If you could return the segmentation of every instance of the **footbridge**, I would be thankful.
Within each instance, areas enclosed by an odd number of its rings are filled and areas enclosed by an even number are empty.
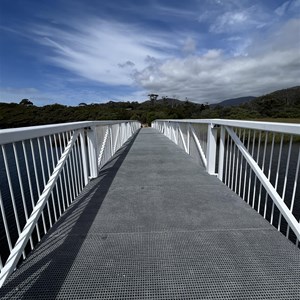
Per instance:
[[[0,159],[1,256],[0,299],[300,299],[300,228],[299,147],[300,125],[222,120],[155,120],[150,128],[141,128],[140,123],[132,121],[84,122],[4,130],[0,131],[1,154]]]

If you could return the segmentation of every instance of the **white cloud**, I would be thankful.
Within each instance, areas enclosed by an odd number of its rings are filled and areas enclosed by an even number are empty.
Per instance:
[[[284,15],[286,11],[288,6],[290,3],[290,1],[287,1],[285,2],[275,10],[275,13],[280,16]]]
[[[213,103],[227,98],[251,95],[255,96],[281,88],[299,85],[300,71],[300,40],[295,38],[299,33],[300,20],[291,20],[280,30],[274,33],[268,38],[264,37],[253,40],[251,45],[246,50],[250,52],[248,56],[241,56],[229,57],[219,49],[213,49],[200,56],[191,56],[183,58],[178,58],[170,59],[158,65],[151,66],[146,68],[141,72],[137,72],[135,77],[138,83],[148,90],[155,91],[161,95],[178,95],[183,99],[186,97],[195,101]],[[261,47],[262,42],[266,44],[266,47]]]
[[[39,94],[39,90],[35,88],[31,87],[23,88],[1,87],[0,90],[0,102],[20,102],[23,98],[31,99]]]
[[[249,48],[252,44],[252,38],[246,37],[234,36],[227,39],[225,40],[229,43],[230,47],[228,48],[232,49],[228,52],[234,56],[248,56],[248,50]]]
[[[135,66],[135,64],[131,61],[127,60],[129,61],[127,61],[123,63],[119,63],[118,66],[121,68],[130,68]]]
[[[175,47],[172,43],[168,43],[165,37],[149,32],[145,35],[142,28],[140,29],[136,26],[125,25],[114,22],[109,22],[98,19],[94,19],[87,24],[73,24],[73,28],[63,29],[58,29],[52,26],[43,26],[35,27],[32,31],[35,39],[40,43],[46,46],[49,54],[46,58],[50,62],[75,74],[86,79],[111,85],[128,85],[132,84],[131,73],[132,75],[132,68],[119,68],[126,62],[130,62],[130,66],[134,66],[137,68],[142,68],[146,66],[145,58],[148,56],[159,58],[166,58],[166,51]]]
[[[281,17],[282,16],[289,12],[289,13],[299,15],[300,11],[300,0],[290,0],[292,1],[287,1],[285,2],[277,8],[276,7],[275,13],[279,16]]]
[[[264,27],[270,20],[268,15],[261,11],[260,7],[254,5],[250,7],[246,8],[230,10],[223,12],[217,16],[215,22],[212,23],[209,28],[210,32],[215,33],[234,32],[238,32],[251,29],[260,28]]]
[[[191,10],[185,9],[183,7],[179,8],[176,8],[172,5],[164,5],[160,3],[153,1],[152,5],[151,6],[151,11],[152,15],[154,13],[157,15],[167,17],[187,19],[191,19],[196,18],[196,14],[195,12]]]
[[[195,39],[194,39],[190,37],[188,37],[184,42],[183,48],[183,52],[186,53],[193,53],[195,52],[197,47],[197,43],[196,43]]]
[[[32,95],[38,93],[38,91],[37,89],[32,87],[28,88],[17,88],[8,87],[4,88],[1,88],[0,91],[1,95],[3,93],[10,94],[14,94],[19,95],[28,94]]]
[[[300,0],[293,0],[295,1],[291,1],[290,9],[296,11],[294,12],[299,12],[300,8]]]

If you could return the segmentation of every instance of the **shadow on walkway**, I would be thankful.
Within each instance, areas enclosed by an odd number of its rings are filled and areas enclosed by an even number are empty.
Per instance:
[[[117,173],[128,153],[136,138],[138,133],[121,148],[115,155],[101,170],[98,178],[92,181],[85,189],[43,239],[37,248],[11,277],[0,291],[0,298],[10,299],[16,297],[17,293],[19,299],[39,299],[44,296],[40,294],[41,290],[47,297],[55,299],[60,291],[67,277],[86,238],[96,216]],[[24,286],[20,296],[20,290],[15,288],[18,286]],[[101,238],[105,239],[105,234]]]

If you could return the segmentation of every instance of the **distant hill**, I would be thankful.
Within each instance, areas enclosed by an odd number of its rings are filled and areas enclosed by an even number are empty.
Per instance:
[[[221,102],[213,104],[210,105],[210,107],[220,106],[225,107],[234,106],[238,106],[242,104],[246,103],[256,98],[257,97],[249,96],[245,96],[247,97],[242,97],[230,99],[225,100]]]
[[[257,111],[261,115],[264,117],[279,117],[283,118],[294,117],[299,117],[300,107],[300,86],[295,86],[297,87],[293,87],[286,89],[278,90],[274,92],[258,97],[257,97],[249,103],[249,107],[253,110]]]
[[[174,98],[160,98],[162,99],[157,99],[155,102],[156,105],[162,105],[174,107],[183,105],[187,103],[190,103],[196,105],[201,105],[201,104],[185,100],[181,100]],[[151,104],[151,101],[149,100],[142,102],[142,104]]]
[[[256,98],[254,102],[259,103],[269,100],[275,101],[279,101],[280,103],[290,105],[295,104],[299,104],[300,100],[300,86],[296,86],[290,88],[279,90],[273,92]]]

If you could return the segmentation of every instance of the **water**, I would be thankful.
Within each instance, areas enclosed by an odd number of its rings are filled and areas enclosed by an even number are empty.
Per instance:
[[[278,178],[277,177],[277,173],[280,150],[280,145],[275,143],[273,153],[272,155],[271,143],[267,145],[265,153],[265,159],[263,164],[264,147],[263,142],[260,147],[258,164],[264,170],[264,174],[268,177],[270,168],[270,181],[274,187],[277,181],[277,191],[280,196],[284,198],[286,204],[290,209],[293,193],[295,192],[294,201],[294,206],[292,212],[296,219],[300,220],[300,175],[298,178],[296,192],[294,189],[296,169],[300,144],[298,143],[294,143],[291,151],[289,164],[288,161],[289,143],[283,144],[279,169]],[[256,210],[263,216],[266,210],[266,218],[269,222],[272,217],[272,210],[273,202],[266,192],[254,173],[246,164],[244,159],[241,160],[241,156],[237,156],[237,152],[235,152],[236,162],[239,158],[239,162],[233,169],[233,176],[235,180],[237,178],[238,184],[233,183],[231,179],[232,175],[228,176],[224,176],[224,182],[234,190],[242,197]],[[280,214],[279,210],[275,206],[273,220],[272,219],[273,224],[276,228],[279,226]],[[287,227],[287,223],[282,217],[280,224],[280,228],[282,233],[286,234]],[[257,158],[258,154],[258,145],[256,144],[254,148],[253,158]],[[296,241],[296,237],[293,232],[290,231],[289,238],[294,242]],[[284,187],[285,177],[286,179],[286,188],[284,191]],[[250,152],[253,150],[250,147]]]
[[[39,197],[38,196],[43,190],[44,186],[44,182],[48,182],[50,175],[54,169],[53,165],[56,165],[63,150],[59,147],[55,147],[51,144],[49,138],[42,142],[40,148],[36,139],[32,140],[33,147],[33,155],[31,150],[30,142],[26,141],[25,146],[28,162],[28,170],[30,175],[28,179],[25,161],[25,156],[23,150],[22,143],[16,143],[16,148],[23,188],[26,207],[29,217]],[[63,206],[67,206],[67,192],[64,185],[74,187],[74,183],[71,179],[71,174],[64,170],[66,176],[61,176],[49,198],[48,203],[43,211],[43,216],[38,223],[38,230],[41,238],[50,227],[50,220],[55,221],[55,210],[58,215],[60,209],[62,210]],[[7,222],[9,226],[10,236],[13,246],[18,237],[18,231],[15,219],[13,205],[4,163],[3,153],[0,150],[0,188],[6,215]],[[15,200],[17,213],[19,217],[20,228],[22,229],[26,223],[26,217],[22,197],[21,188],[18,176],[16,163],[14,157],[13,145],[6,145],[5,148],[11,180],[13,193]],[[3,262],[8,257],[9,251],[8,242],[5,233],[4,223],[1,214],[0,219],[0,254]],[[36,228],[32,234],[33,244],[38,243],[38,233]],[[81,154],[75,146],[74,152],[81,161]],[[36,180],[34,165],[33,156],[35,156],[36,170],[38,180]],[[70,172],[71,170],[71,156],[67,162]],[[30,251],[29,243],[26,248],[26,252]],[[48,152],[48,163],[47,165],[46,153]],[[65,198],[65,204],[61,201]],[[31,181],[31,191],[29,181]],[[75,198],[74,193],[71,198]],[[52,152],[53,154],[53,162],[52,159]],[[82,179],[82,174],[79,175]]]

